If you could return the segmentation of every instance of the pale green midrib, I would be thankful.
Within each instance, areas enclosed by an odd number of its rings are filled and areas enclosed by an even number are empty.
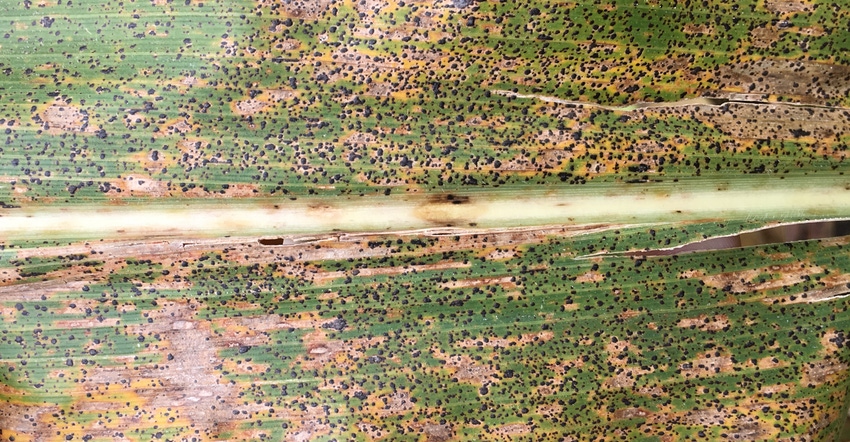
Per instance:
[[[264,199],[235,201],[224,199],[183,205],[169,204],[159,206],[154,200],[145,205],[123,206],[94,205],[11,209],[0,211],[0,229],[5,241],[22,240],[135,238],[313,234],[337,232],[388,232],[449,226],[484,229],[599,223],[609,224],[691,222],[710,220],[721,221],[737,220],[766,223],[850,217],[850,193],[843,185],[805,187],[755,188],[721,191],[713,190],[688,190],[657,192],[601,192],[595,195],[591,193],[544,192],[521,194],[472,194],[467,204],[452,204],[445,199],[435,203],[429,196],[341,198]]]

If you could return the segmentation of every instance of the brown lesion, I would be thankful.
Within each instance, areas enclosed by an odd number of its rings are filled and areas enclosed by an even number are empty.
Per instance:
[[[259,8],[271,8],[279,14],[285,17],[305,19],[315,19],[320,17],[328,11],[330,6],[335,2],[332,0],[296,0],[285,2],[276,2],[272,0],[259,0],[258,3]]]
[[[845,340],[845,332],[840,333],[834,329],[828,329],[819,340],[822,347],[821,354],[830,355],[838,353],[844,346],[839,347],[839,341]]]
[[[435,226],[459,226],[472,224],[476,223],[478,217],[484,209],[475,205],[471,197],[463,195],[447,194],[441,195],[433,195],[417,206],[414,210],[414,215],[421,220],[425,221]]]
[[[0,286],[9,284],[20,280],[24,278],[21,275],[16,269],[12,268],[4,268],[0,270]]]
[[[504,276],[500,277],[485,277],[469,279],[452,280],[450,281],[441,283],[440,287],[449,289],[464,288],[496,285],[508,288],[515,288],[516,284],[514,281],[514,277],[510,276]]]
[[[81,290],[83,286],[90,284],[93,280],[89,274],[84,277],[76,277],[66,274],[64,279],[50,279],[45,281],[29,282],[18,284],[12,283],[4,286],[0,286],[0,301],[38,301],[44,296],[52,296],[57,293],[68,292],[75,292]]]
[[[349,340],[330,339],[324,329],[316,329],[302,338],[304,353],[296,357],[295,362],[305,369],[317,369],[331,366],[341,370],[346,370],[356,365],[358,360],[363,357],[367,350],[376,347],[385,341],[385,337],[360,338]]]
[[[495,249],[488,251],[483,257],[488,261],[497,261],[508,260],[513,258],[517,256],[517,251],[512,249],[495,248]]]
[[[267,102],[252,98],[234,102],[232,105],[232,109],[234,113],[240,116],[250,116],[266,110],[269,105]]]
[[[787,366],[789,364],[775,357],[771,356],[766,356],[757,360],[755,365],[762,370],[770,369]]]
[[[465,382],[480,385],[488,384],[496,381],[496,370],[487,365],[479,364],[474,361],[469,357],[465,355],[448,357],[446,366],[455,371],[453,374],[460,382]]]
[[[850,367],[847,363],[832,357],[827,357],[825,359],[804,364],[802,368],[802,378],[801,382],[803,386],[816,386],[835,381],[839,379],[846,378],[848,369]]]
[[[683,28],[683,33],[690,35],[714,35],[715,31],[714,27],[705,24],[701,24],[687,23]]]
[[[220,49],[220,55],[227,58],[232,57],[239,55],[239,48],[236,42],[231,38],[222,38],[219,45]]]
[[[303,341],[305,352],[304,356],[300,357],[300,365],[306,369],[311,369],[320,368],[335,361],[338,354],[343,354],[345,347],[344,341],[338,340],[334,340],[328,339],[326,334],[320,330],[316,330],[304,336]]]
[[[561,416],[563,412],[563,406],[555,402],[553,403],[538,405],[537,410],[537,414],[547,419],[555,419]]]
[[[695,359],[679,364],[678,367],[683,377],[688,378],[714,376],[722,373],[726,373],[732,371],[734,367],[734,363],[730,355],[708,352],[697,356]]]
[[[632,366],[628,364],[628,352],[640,353],[640,350],[626,340],[617,340],[617,342],[610,342],[606,343],[605,348],[607,355],[606,359],[609,366],[616,367],[613,375],[604,380],[602,384],[605,388],[614,389],[634,387],[640,377],[655,371],[654,367],[645,368],[636,366]]]
[[[43,423],[51,420],[51,416],[55,416],[61,409],[57,406],[34,405],[11,403],[5,402],[0,409],[0,426],[4,431],[4,437],[8,435],[23,440],[55,440],[58,429],[65,429],[58,425],[44,425]]]
[[[126,264],[125,259],[150,260],[161,264],[161,268],[169,271],[168,276],[157,273],[152,281],[145,283],[138,282],[141,289],[178,289],[191,287],[189,280],[194,267],[179,266],[182,261],[192,262],[211,252],[220,253],[225,261],[246,265],[273,263],[277,264],[276,277],[297,278],[318,284],[353,275],[353,272],[332,272],[307,263],[328,260],[386,257],[393,248],[382,243],[408,237],[411,232],[396,235],[366,234],[291,236],[292,244],[274,248],[263,246],[253,237],[217,239],[181,239],[136,241],[130,240],[77,243],[60,246],[18,250],[18,259],[33,257],[45,258],[76,254],[102,262],[97,267],[73,266],[45,274],[50,281],[20,283],[11,272],[0,286],[0,298],[26,300],[65,291],[79,291],[84,286],[106,281],[110,272],[119,272]],[[427,231],[417,232],[428,239],[427,244],[411,252],[410,256],[425,256],[464,248],[480,250],[483,254],[494,253],[506,257],[522,253],[516,248],[522,244],[535,244],[545,241],[552,235],[570,236],[617,227],[612,225],[594,224],[568,227],[556,226],[528,229],[519,229]],[[472,264],[468,262],[446,260],[429,264],[358,269],[358,276],[396,275],[414,272],[433,271],[457,271],[469,268]],[[497,283],[511,285],[508,280],[495,281],[471,280],[470,284]],[[300,256],[294,261],[284,259],[292,256]],[[381,246],[370,245],[374,241],[380,242]],[[169,232],[153,232],[164,236]]]
[[[500,347],[505,348],[512,345],[522,346],[537,343],[544,343],[554,338],[554,333],[547,331],[533,333],[526,333],[516,337],[507,338],[493,337],[474,339],[467,339],[457,342],[456,345],[462,348],[466,348],[485,347],[489,348]]]
[[[721,410],[714,408],[707,408],[689,411],[676,415],[677,420],[687,425],[700,425],[717,426],[725,424],[732,415],[729,411]]]
[[[159,130],[153,134],[156,137],[169,137],[175,135],[184,135],[196,130],[198,126],[193,123],[191,116],[180,118],[178,118],[166,121],[159,125]]]
[[[426,437],[426,442],[443,442],[453,440],[455,436],[455,433],[452,426],[447,423],[443,424],[432,422],[427,422],[420,428]]]
[[[617,315],[617,318],[621,320],[626,320],[634,318],[639,316],[643,314],[643,312],[637,310],[629,309],[627,310],[622,312]]]
[[[389,435],[389,431],[388,431],[380,425],[372,422],[366,421],[361,421],[356,424],[357,429],[362,433],[366,435],[370,440],[380,440],[384,438]]]
[[[756,28],[750,31],[750,39],[752,46],[763,49],[768,48],[779,40],[780,36],[779,30],[776,27],[765,25]]]
[[[698,317],[692,318],[683,318],[676,324],[680,327],[685,328],[696,328],[704,331],[715,332],[724,330],[731,325],[727,315],[716,315],[711,318],[705,315],[699,315]]]
[[[378,97],[390,97],[395,90],[395,88],[392,84],[385,82],[373,82],[367,89],[365,93],[366,95]]]
[[[779,303],[784,305],[819,302],[838,296],[847,295],[850,291],[846,284],[840,285],[791,294],[792,295],[769,297],[762,299],[762,302],[769,304]]]
[[[110,189],[105,193],[112,197],[150,196],[155,197],[164,197],[171,196],[172,193],[168,183],[151,177],[139,174],[132,174],[110,181]]]
[[[155,346],[137,352],[136,356],[149,358],[151,362],[140,365],[131,357],[114,359],[120,364],[107,367],[96,367],[84,373],[86,384],[105,394],[92,394],[91,399],[77,394],[78,407],[84,408],[88,405],[94,406],[93,410],[115,409],[122,410],[130,405],[124,403],[127,393],[134,395],[133,403],[146,412],[155,415],[171,410],[190,421],[205,437],[214,437],[235,422],[247,419],[249,415],[233,414],[230,407],[222,407],[223,403],[237,404],[238,388],[232,383],[224,382],[219,369],[225,361],[218,352],[235,344],[226,336],[222,337],[211,330],[211,323],[194,319],[196,310],[186,301],[171,301],[160,305],[159,309],[149,312],[152,322],[130,326],[126,331],[131,334],[150,338],[155,334],[160,337]],[[263,407],[248,403],[243,408],[250,411],[259,411]],[[118,423],[118,425],[132,426],[131,422]]]
[[[749,269],[706,276],[701,279],[707,286],[736,293],[750,293],[778,289],[798,284],[805,277],[823,273],[823,268],[806,262],[794,262],[794,263],[774,265],[756,269]],[[772,279],[756,280],[759,276],[765,274],[773,275]]]
[[[40,116],[40,121],[44,129],[49,131],[56,132],[66,131],[88,133],[93,133],[97,130],[89,124],[89,116],[87,112],[78,107],[57,99],[56,101],[43,110]]]
[[[359,14],[361,18],[360,22],[364,25],[370,25],[374,23],[374,18],[381,14],[385,8],[391,7],[391,3],[384,0],[355,0],[353,3],[354,8]]]
[[[314,416],[309,418],[302,418],[295,420],[296,427],[286,433],[285,442],[306,442],[329,433],[331,429],[329,425],[323,421],[324,414],[320,407],[308,407],[308,415]]]
[[[798,12],[810,12],[813,5],[807,2],[791,0],[767,0],[764,5],[768,11],[778,14],[788,14]]]
[[[18,315],[17,310],[13,307],[8,307],[0,306],[0,322],[13,323],[15,322]]]
[[[824,35],[826,31],[820,26],[809,26],[811,27],[796,28],[792,28],[791,31],[800,34],[810,36],[818,37]]]
[[[493,434],[500,436],[507,436],[511,437],[520,436],[531,432],[531,428],[528,424],[522,423],[514,423],[500,426],[493,429]]]
[[[444,361],[444,368],[448,370],[455,379],[460,382],[476,385],[488,385],[498,381],[498,371],[489,365],[481,364],[472,359],[470,356],[463,354],[447,354],[440,349],[435,347],[431,347],[430,351],[433,357]]]
[[[650,412],[635,407],[625,408],[617,411],[614,415],[624,418],[645,418],[648,424],[656,428],[660,425],[682,425],[706,429],[722,429],[725,436],[724,440],[765,440],[770,437],[775,437],[779,431],[767,425],[769,424],[758,415],[761,411],[761,407],[751,407],[743,412],[733,413],[731,409],[718,407],[692,409],[687,411],[673,411],[666,407],[662,407],[658,412]]]
[[[215,162],[215,157],[217,153],[211,150],[211,143],[206,140],[188,137],[182,139],[176,143],[178,154],[175,162],[180,166],[188,169],[189,168],[197,167],[202,163],[206,161]]]
[[[265,95],[273,102],[277,103],[278,102],[293,100],[299,96],[299,94],[296,90],[279,88],[277,89],[269,89],[265,91]]]
[[[348,144],[355,145],[362,147],[367,147],[376,144],[377,140],[376,136],[370,133],[355,131],[350,133],[347,137],[343,138],[343,142]]]
[[[577,276],[576,278],[576,282],[583,283],[588,282],[592,282],[596,283],[601,282],[605,280],[605,276],[601,273],[594,271],[589,271],[584,273]]]
[[[102,327],[114,327],[120,323],[120,318],[105,318],[101,319],[91,318],[89,319],[72,319],[55,321],[54,325],[59,328],[66,329],[88,329]]]
[[[323,318],[316,312],[303,312],[296,315],[289,315],[283,316],[275,314],[256,315],[231,318],[224,320],[227,323],[236,325],[242,328],[256,332],[265,332],[277,330],[315,330],[320,329],[325,325],[334,321],[334,319]]]
[[[447,261],[430,264],[414,265],[378,268],[367,268],[357,269],[356,276],[361,277],[388,276],[431,271],[451,270],[464,269],[471,267],[471,263],[465,262]],[[314,284],[321,286],[326,284],[334,280],[341,279],[355,274],[350,271],[313,271],[306,274],[306,278]]]
[[[691,56],[676,56],[674,57],[665,57],[652,62],[650,66],[650,72],[662,74],[674,74],[687,69],[691,66],[693,62]]]
[[[391,393],[379,395],[377,398],[378,410],[378,415],[382,417],[400,415],[414,409],[415,405],[409,392],[405,390],[397,390]]]
[[[850,90],[850,82],[846,81],[850,73],[850,66],[832,64],[800,60],[762,59],[751,61],[739,62],[721,66],[717,71],[713,80],[719,87],[721,92],[741,92],[770,95],[778,95],[798,100],[804,103],[823,104],[823,101],[846,96]]]
[[[187,191],[182,193],[183,196],[190,197],[221,198],[245,198],[257,196],[260,191],[258,185],[245,183],[235,183],[233,184],[228,184],[227,188],[216,191],[205,190],[200,187],[196,187]]]
[[[815,139],[826,146],[830,146],[838,140],[833,139],[838,129],[850,123],[845,111],[841,109],[797,107],[766,103],[757,105],[753,104],[729,103],[723,109],[705,106],[692,109],[692,117],[710,125],[740,141],[766,139],[803,140]]]
[[[667,390],[660,385],[654,384],[650,385],[647,385],[637,388],[636,392],[641,395],[656,398],[664,397],[668,396]]]
[[[768,427],[766,423],[761,421],[756,418],[741,417],[730,426],[731,431],[728,434],[728,439],[732,440],[747,441],[764,440],[770,436],[775,436],[776,430]]]
[[[651,411],[643,408],[633,407],[627,407],[615,411],[611,417],[615,420],[626,420],[640,418],[646,418],[651,416],[654,414]]]
[[[640,376],[651,372],[651,370],[643,369],[639,367],[621,367],[616,370],[614,375],[606,379],[603,383],[603,387],[611,389],[630,388],[634,386]]]

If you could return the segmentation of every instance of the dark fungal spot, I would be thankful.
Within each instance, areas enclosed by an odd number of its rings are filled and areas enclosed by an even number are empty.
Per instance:
[[[418,218],[435,226],[448,227],[459,225],[468,225],[476,222],[475,217],[479,214],[471,197],[463,195],[452,194],[430,195],[424,202],[417,206],[414,213]]]
[[[326,323],[322,324],[322,328],[335,330],[336,331],[340,331],[344,330],[347,326],[347,322],[342,318],[338,317],[331,321]]]
[[[284,244],[284,238],[266,238],[262,239],[259,239],[258,242],[259,244],[267,246],[279,246]]]
[[[441,204],[448,203],[454,205],[468,204],[471,202],[471,198],[468,196],[449,194],[443,195],[434,195],[428,198],[429,203],[434,204]]]

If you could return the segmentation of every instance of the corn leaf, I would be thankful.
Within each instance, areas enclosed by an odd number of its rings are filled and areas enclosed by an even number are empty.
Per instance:
[[[26,1],[1,3],[0,58],[0,243],[0,438],[7,440],[842,440],[850,438],[847,331],[850,327],[848,128],[850,97],[850,18],[845,2],[692,2],[604,0],[599,2],[258,0]]]

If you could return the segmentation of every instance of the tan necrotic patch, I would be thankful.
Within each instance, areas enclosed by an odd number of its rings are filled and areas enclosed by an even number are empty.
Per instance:
[[[75,106],[61,102],[57,102],[48,106],[42,113],[40,117],[43,126],[45,130],[81,132],[93,133],[95,129],[89,126],[89,118],[88,113]]]

